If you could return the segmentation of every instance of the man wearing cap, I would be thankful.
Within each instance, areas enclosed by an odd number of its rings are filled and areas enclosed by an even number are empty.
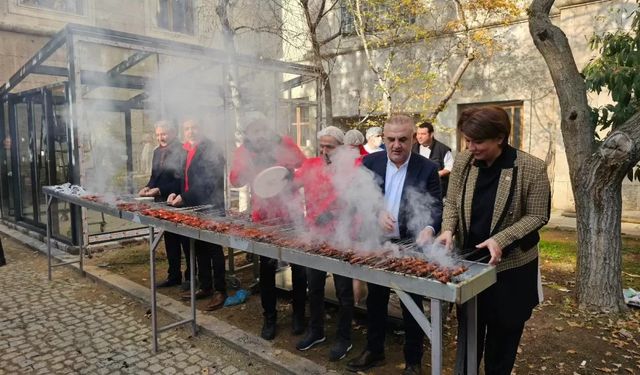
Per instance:
[[[382,144],[382,128],[378,127],[370,127],[366,132],[365,137],[367,142],[364,146],[364,150],[369,154],[376,152],[383,151]]]
[[[334,174],[336,170],[334,156],[344,142],[344,133],[338,127],[330,126],[318,132],[319,157],[307,159],[296,173],[294,179],[295,185],[301,185],[304,189],[306,209],[306,223],[312,234],[322,239],[328,239],[335,231],[338,217],[343,206],[340,200],[333,183]],[[297,350],[305,351],[326,340],[324,329],[324,295],[327,272],[314,269],[307,268],[308,287],[310,311],[311,315],[306,335],[296,346]],[[337,339],[330,351],[330,361],[342,360],[352,348],[351,337],[351,325],[354,307],[354,298],[351,278],[333,274],[336,293],[339,303],[339,314],[337,328]],[[359,155],[354,152],[354,158]],[[354,160],[354,166],[359,163]]]
[[[292,139],[286,136],[280,136],[270,129],[265,120],[257,119],[250,122],[245,129],[245,137],[243,143],[235,150],[229,177],[230,184],[235,187],[251,184],[259,173],[270,167],[279,166],[284,167],[291,171],[301,166],[305,158],[301,151]],[[255,194],[251,195],[252,221],[277,225],[291,223],[293,214],[303,211],[298,207],[299,195],[290,185],[286,190],[271,198],[262,198]],[[276,280],[277,260],[261,256],[259,283],[264,322],[260,336],[266,340],[272,340],[276,334],[277,311],[276,306]],[[292,331],[295,336],[304,333],[304,323],[305,305],[307,284],[305,267],[291,264],[293,295],[293,306]]]

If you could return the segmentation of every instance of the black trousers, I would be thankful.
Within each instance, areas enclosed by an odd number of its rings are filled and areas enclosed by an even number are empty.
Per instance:
[[[183,253],[186,261],[186,270],[184,274],[184,280],[189,280],[190,276],[189,247],[189,238],[170,232],[164,232],[164,238],[165,246],[169,268],[168,269],[168,280],[175,280],[180,281],[182,280],[181,267],[181,259]]]
[[[380,354],[384,352],[384,345],[386,334],[388,311],[388,303],[391,289],[375,284],[368,283],[367,310],[367,326],[368,330],[367,337],[367,349],[373,353]],[[405,332],[405,340],[403,349],[405,361],[407,365],[416,365],[421,363],[423,352],[424,331],[402,303],[403,320]],[[414,294],[409,294],[422,312],[422,297]]]
[[[210,290],[215,289],[215,291],[226,293],[225,266],[225,260],[223,250],[220,245],[210,243],[197,240],[195,242],[195,254],[197,266],[197,275],[201,290]]]
[[[324,301],[327,272],[309,268],[307,268],[307,274],[309,294],[310,318],[310,329],[314,334],[324,335],[325,299]],[[337,338],[347,342],[351,342],[351,326],[354,310],[354,299],[352,279],[342,276],[333,274],[333,276],[336,293],[339,303],[339,313],[337,329]]]
[[[511,374],[517,353],[517,349],[522,335],[525,323],[530,317],[533,309],[538,303],[537,281],[538,261],[536,259],[520,267],[503,271],[498,273],[496,283],[484,291],[478,296],[477,315],[477,362],[478,369],[484,354],[484,366],[486,375],[507,375]],[[458,344],[456,356],[456,375],[462,375],[467,373],[466,358],[466,314],[462,308],[458,308]]]
[[[260,287],[261,301],[265,318],[271,319],[275,319],[277,314],[276,306],[277,298],[276,283],[275,279],[278,262],[274,259],[262,256],[260,258],[260,278],[259,283]],[[293,295],[293,314],[299,318],[304,318],[306,298],[307,282],[305,267],[291,264]]]
[[[2,242],[0,239],[0,265],[2,265],[6,264],[6,261],[3,248]]]

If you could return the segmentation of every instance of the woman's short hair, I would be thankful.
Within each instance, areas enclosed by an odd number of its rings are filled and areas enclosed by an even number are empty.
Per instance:
[[[509,116],[505,110],[501,107],[493,105],[468,108],[461,113],[457,123],[457,129],[467,137],[476,140],[496,139],[503,136],[502,146],[507,146],[511,128],[511,124]]]

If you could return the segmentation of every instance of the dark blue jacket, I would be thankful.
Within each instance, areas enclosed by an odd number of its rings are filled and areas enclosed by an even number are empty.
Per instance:
[[[161,193],[160,197],[155,198],[159,201],[166,201],[168,197],[171,193],[180,194],[182,177],[184,170],[186,152],[183,148],[180,142],[175,141],[163,148],[157,147],[153,152],[151,176],[146,186],[150,188],[159,188]]]
[[[398,217],[399,231],[401,240],[412,239],[414,241],[418,234],[410,230],[409,222],[412,210],[416,212],[428,214],[431,216],[432,222],[427,224],[434,228],[436,233],[440,232],[443,206],[442,202],[440,182],[437,164],[415,153],[411,153],[406,176],[403,188]],[[363,165],[374,173],[381,189],[384,195],[387,163],[388,160],[386,152],[377,152],[366,156],[363,158]],[[407,191],[411,187],[420,195],[430,195],[433,199],[418,200],[410,201]],[[416,205],[421,205],[424,207],[416,207]]]
[[[181,184],[181,195],[185,206],[192,206],[208,204],[214,205],[212,209],[224,212],[225,208],[224,198],[225,160],[224,156],[220,148],[211,141],[207,139],[203,139],[197,146],[196,152],[192,160],[187,173],[188,175],[189,191],[184,191],[185,185],[183,180]]]

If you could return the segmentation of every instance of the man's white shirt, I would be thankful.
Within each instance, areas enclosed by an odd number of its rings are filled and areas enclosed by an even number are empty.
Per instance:
[[[387,159],[387,164],[385,180],[385,207],[387,211],[396,220],[394,227],[393,232],[389,234],[389,238],[399,238],[400,236],[399,232],[398,219],[399,212],[403,188],[407,173],[410,157],[407,161],[398,168],[390,159]]]
[[[447,151],[447,152],[444,157],[444,169],[451,171],[453,166],[453,162],[454,162],[451,151]],[[419,153],[426,158],[429,158],[431,153],[431,149],[430,148],[426,146],[420,145],[419,148]]]

